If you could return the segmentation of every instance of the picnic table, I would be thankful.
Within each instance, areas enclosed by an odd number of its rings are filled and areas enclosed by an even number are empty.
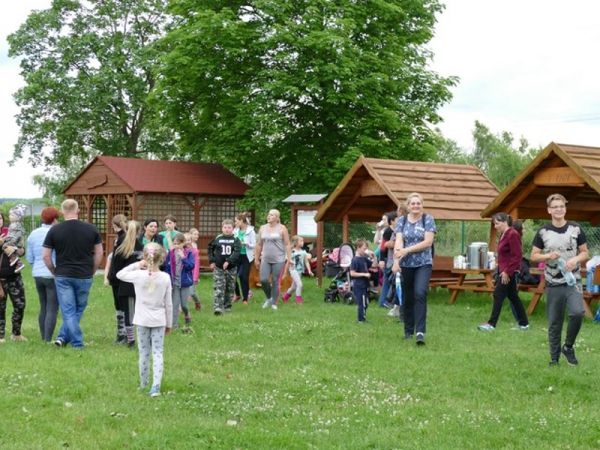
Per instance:
[[[447,286],[451,294],[449,300],[449,304],[454,304],[461,292],[466,291],[488,293],[492,293],[494,290],[493,274],[494,270],[490,269],[452,269],[451,272],[459,277],[456,284],[451,284]]]
[[[545,279],[543,275],[544,269],[532,268],[530,270],[531,274],[540,276],[540,281],[537,286],[529,285],[519,285],[519,290],[522,291],[533,293],[532,298],[528,306],[527,311],[528,315],[532,315],[544,293],[545,287]],[[593,314],[591,308],[592,301],[600,298],[600,293],[590,292],[584,289],[583,294],[583,298],[584,300],[583,305],[586,317],[593,318]],[[600,271],[595,271],[594,276],[594,284],[600,284]],[[587,275],[586,271],[582,268],[582,276],[584,279]]]

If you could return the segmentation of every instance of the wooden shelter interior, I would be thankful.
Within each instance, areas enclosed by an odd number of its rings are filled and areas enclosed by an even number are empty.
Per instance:
[[[315,220],[319,222],[343,222],[343,242],[349,241],[349,222],[378,222],[385,212],[395,210],[399,205],[404,204],[408,195],[413,192],[421,194],[424,200],[424,211],[439,220],[482,221],[481,211],[498,196],[498,189],[477,167],[465,165],[392,160],[366,158],[361,156],[342,180],[318,212]],[[452,267],[452,256],[435,255],[432,280],[449,277],[449,272]]]

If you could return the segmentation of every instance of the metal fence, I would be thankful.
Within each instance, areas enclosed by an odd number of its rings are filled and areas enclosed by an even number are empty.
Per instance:
[[[435,239],[435,251],[437,255],[454,256],[465,254],[469,244],[473,242],[488,242],[491,229],[491,221],[456,221],[436,220],[437,231]],[[523,220],[523,256],[528,257],[531,252],[532,242],[536,232],[541,225],[548,222],[544,220]],[[325,229],[324,248],[333,248],[339,246],[342,242],[342,225],[337,223],[325,223]],[[583,229],[586,234],[590,256],[600,255],[600,227],[595,227],[587,223],[581,223]],[[375,231],[375,225],[364,223],[352,223],[349,228],[350,239],[351,243],[360,237],[372,241]]]

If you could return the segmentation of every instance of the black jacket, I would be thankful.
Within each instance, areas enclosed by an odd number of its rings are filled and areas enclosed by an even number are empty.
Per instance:
[[[209,262],[214,263],[217,267],[222,268],[225,262],[229,262],[228,269],[235,267],[239,264],[241,248],[241,243],[239,239],[233,235],[227,235],[219,234],[209,245],[208,250]]]

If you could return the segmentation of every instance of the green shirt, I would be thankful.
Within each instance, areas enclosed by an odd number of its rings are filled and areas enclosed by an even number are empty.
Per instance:
[[[159,232],[159,235],[163,236],[163,245],[167,253],[170,249],[169,242],[167,236],[170,232],[171,241],[174,237],[174,236],[179,232],[174,230],[169,232],[169,231],[164,230],[166,231],[163,231]]]
[[[242,247],[240,253],[242,255],[246,255],[247,253],[245,242],[245,239],[246,231],[241,229],[238,229],[236,235],[236,236],[240,241],[242,243]]]

